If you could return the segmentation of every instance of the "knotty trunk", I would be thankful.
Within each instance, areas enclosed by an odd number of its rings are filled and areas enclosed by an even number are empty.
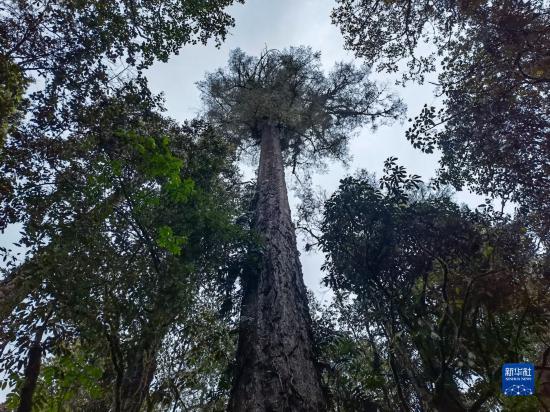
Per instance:
[[[243,298],[241,311],[240,332],[237,354],[237,371],[229,407],[229,411],[322,411],[326,409],[318,371],[316,367],[312,347],[311,324],[294,229],[290,214],[280,142],[280,131],[274,125],[264,124],[261,130],[261,148],[257,187],[257,200],[255,220],[255,229],[263,238],[261,264],[257,274],[243,279]]]

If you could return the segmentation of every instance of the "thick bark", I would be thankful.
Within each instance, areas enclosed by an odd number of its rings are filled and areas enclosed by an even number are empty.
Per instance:
[[[322,411],[326,409],[324,396],[320,383],[320,376],[314,358],[312,347],[311,324],[306,293],[296,243],[295,230],[291,219],[284,174],[279,129],[266,123],[262,128],[260,163],[258,172],[255,229],[264,238],[261,262],[258,272],[243,279],[243,298],[241,311],[240,332],[237,354],[237,371],[229,407],[229,411]]]

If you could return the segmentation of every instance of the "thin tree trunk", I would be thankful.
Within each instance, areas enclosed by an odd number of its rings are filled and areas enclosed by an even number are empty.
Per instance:
[[[263,238],[261,263],[257,273],[243,278],[243,298],[241,311],[240,332],[237,354],[237,369],[229,407],[229,411],[322,411],[326,409],[324,396],[320,383],[320,376],[314,358],[312,346],[311,324],[306,293],[299,260],[294,228],[291,219],[284,174],[283,162],[280,144],[280,131],[275,126],[265,123],[261,130],[261,148],[257,187],[257,200],[255,220],[255,229]]]
[[[41,341],[45,327],[45,323],[37,332],[33,344],[29,347],[28,359],[24,374],[25,379],[20,394],[20,400],[17,412],[31,412],[33,403],[33,397],[40,372],[42,356],[42,348]]]
[[[120,401],[119,412],[137,412],[141,411],[142,406],[149,392],[149,388],[156,369],[156,348],[146,348],[133,354],[128,362],[128,366],[125,372],[120,389]]]
[[[123,362],[126,366],[123,372],[119,371],[120,375],[115,388],[115,394],[112,408],[114,412],[140,412],[149,392],[149,387],[155,373],[157,365],[156,361],[157,349],[156,345],[150,345],[145,343],[129,354],[125,361],[118,359],[117,362]],[[115,356],[120,357],[120,353]]]
[[[151,311],[149,320],[140,333],[139,339],[134,348],[123,354],[119,345],[118,337],[111,336],[110,346],[113,364],[117,373],[117,377],[112,408],[114,412],[141,412],[144,408],[144,404],[149,395],[149,389],[157,368],[157,356],[163,340],[167,333],[171,322],[163,317],[163,295],[159,294]]]

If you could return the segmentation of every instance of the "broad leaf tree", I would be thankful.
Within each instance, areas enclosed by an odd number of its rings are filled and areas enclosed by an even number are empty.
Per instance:
[[[36,123],[35,134],[51,133],[55,135],[67,130],[80,105],[96,99],[125,78],[137,76],[145,87],[146,81],[142,73],[156,61],[166,61],[186,44],[205,43],[212,38],[218,44],[226,37],[228,27],[235,21],[224,11],[234,0],[197,1],[189,2],[178,0],[160,3],[151,2],[97,1],[93,2],[27,1],[1,0],[0,5],[0,97],[0,124],[2,128],[2,141],[8,129],[17,125],[17,112],[23,112]],[[36,81],[27,99],[21,99],[21,95],[30,83]],[[9,181],[3,180],[1,186],[5,192],[10,189]],[[1,228],[6,222],[0,221]]]
[[[442,100],[442,108],[426,106],[414,120],[406,136],[413,145],[428,153],[438,149],[442,152],[440,178],[460,189],[465,184],[476,191],[518,203],[523,211],[531,216],[531,227],[547,242],[550,231],[550,213],[547,200],[550,196],[548,177],[550,173],[550,149],[548,135],[550,129],[548,97],[550,92],[550,5],[546,0],[464,1],[415,1],[339,0],[332,19],[341,29],[348,47],[357,55],[377,64],[379,70],[394,72],[406,65],[404,76],[406,80],[423,80],[426,74],[438,71],[438,93]],[[428,47],[417,47],[427,42]]]
[[[144,1],[133,2],[113,1],[77,2],[51,1],[24,1],[2,0],[0,4],[0,77],[7,82],[2,82],[2,107],[0,124],[4,124],[9,114],[9,104],[4,106],[8,94],[17,95],[16,79],[39,80],[38,84],[31,96],[30,103],[38,116],[51,123],[53,114],[66,115],[70,113],[70,106],[93,96],[101,88],[106,87],[127,70],[140,73],[157,60],[166,61],[185,44],[204,43],[213,38],[218,44],[226,37],[228,27],[233,24],[233,19],[224,11],[234,0],[197,1],[189,2],[177,0],[159,3]]]
[[[448,192],[434,192],[410,178],[391,159],[387,164],[388,175],[381,180],[383,190],[377,182],[365,175],[343,179],[338,190],[326,201],[320,229],[319,246],[325,254],[326,283],[333,289],[337,297],[333,306],[316,323],[333,402],[347,410],[357,410],[357,405],[374,401],[382,410],[482,411],[504,406],[508,410],[536,410],[539,402],[533,397],[521,401],[503,398],[499,389],[502,363],[524,361],[538,363],[539,354],[547,343],[550,300],[547,253],[526,229],[524,220],[510,218],[492,210],[470,210],[453,202]],[[542,385],[537,395],[543,400]]]
[[[121,90],[130,89],[153,108],[159,101],[150,94],[143,72],[156,61],[166,61],[185,44],[204,43],[211,39],[220,44],[234,20],[224,11],[233,0],[184,2],[179,0],[161,3],[108,1],[85,2],[1,0],[0,7],[0,230],[4,230],[10,223],[24,223],[29,220],[29,207],[25,204],[27,195],[35,189],[48,194],[55,190],[55,180],[62,181],[67,159],[72,149],[63,147],[67,143],[67,136],[78,140],[78,132],[85,128],[80,123],[91,102],[103,101],[108,97],[115,97]],[[5,318],[15,306],[37,286],[36,268],[31,260],[0,281],[0,319]],[[73,215],[104,215],[105,208],[109,209],[118,195],[104,199],[104,205],[96,204],[83,211],[74,211]],[[37,257],[45,251],[36,250]],[[26,90],[32,81],[33,87]]]
[[[156,372],[157,356],[168,333],[179,323],[185,323],[186,313],[193,306],[201,288],[213,279],[239,232],[234,225],[236,178],[231,145],[219,138],[203,121],[180,125],[159,115],[140,95],[126,89],[115,98],[104,97],[81,112],[77,130],[55,145],[51,141],[50,151],[17,151],[22,159],[32,158],[26,169],[35,179],[20,182],[16,189],[24,201],[23,244],[28,248],[25,279],[33,285],[33,290],[2,325],[2,369],[18,375],[21,369],[21,354],[29,353],[26,364],[31,366],[34,347],[63,359],[63,348],[81,347],[90,359],[91,366],[99,367],[102,373],[100,386],[109,390],[102,400],[102,410],[139,411],[149,392],[149,387]],[[21,388],[35,388],[39,374],[25,373]],[[20,404],[32,405],[32,389],[19,391]],[[22,270],[15,260],[8,268],[8,277]]]
[[[327,75],[320,69],[320,55],[307,48],[299,47],[281,51],[268,50],[258,57],[249,56],[237,49],[231,53],[228,66],[208,75],[199,86],[203,94],[207,117],[227,138],[244,150],[251,149],[260,151],[254,209],[253,228],[261,236],[261,246],[256,255],[258,263],[241,275],[242,299],[240,329],[234,385],[229,407],[233,411],[272,410],[324,410],[326,406],[313,351],[308,303],[299,260],[294,228],[291,218],[284,173],[285,165],[295,170],[306,170],[327,158],[344,159],[346,154],[346,146],[355,128],[365,124],[373,125],[398,118],[403,113],[403,106],[382,88],[367,80],[368,67],[357,68],[350,64],[340,63]]]

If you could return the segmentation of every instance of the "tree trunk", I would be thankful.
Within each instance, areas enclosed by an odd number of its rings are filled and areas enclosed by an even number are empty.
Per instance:
[[[111,339],[111,354],[117,375],[116,383],[114,389],[114,394],[112,408],[114,412],[140,412],[143,404],[149,393],[149,388],[156,370],[156,359],[158,347],[145,339],[135,348],[124,356],[121,352],[115,338]]]
[[[265,123],[261,130],[261,149],[257,185],[257,202],[254,226],[256,230],[262,237],[262,254],[260,266],[257,273],[243,279],[243,297],[240,322],[240,333],[237,354],[237,369],[229,407],[229,411],[322,411],[326,409],[324,395],[321,388],[320,379],[312,348],[311,322],[296,242],[295,231],[291,218],[284,175],[284,169],[280,143],[280,131],[275,126]]]
[[[139,412],[149,392],[149,388],[156,369],[156,348],[150,348],[134,353],[128,363],[128,367],[125,372],[120,390],[120,412]]]
[[[37,332],[33,343],[30,347],[27,359],[28,359],[24,374],[24,382],[20,392],[20,400],[17,412],[31,412],[33,403],[33,398],[41,368],[42,352],[42,348],[41,341],[45,327],[45,323]]]
[[[437,394],[434,398],[432,402],[432,410],[435,412],[465,412],[468,410],[463,407],[457,402],[455,398],[451,397],[447,394],[443,393],[444,394]]]
[[[468,409],[461,402],[460,392],[456,384],[448,372],[442,376],[443,382],[436,384],[435,392],[431,403],[432,409],[436,412],[466,412]]]

